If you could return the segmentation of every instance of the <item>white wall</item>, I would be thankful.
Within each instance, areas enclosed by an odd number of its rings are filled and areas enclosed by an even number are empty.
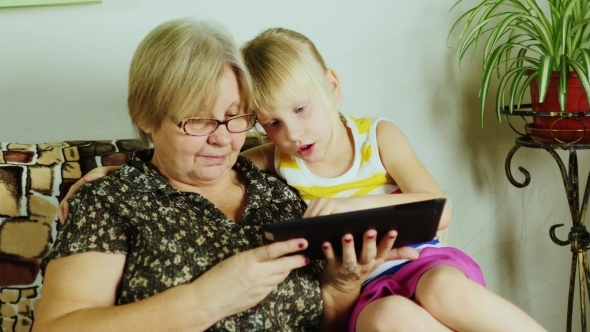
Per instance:
[[[532,184],[527,188],[517,189],[508,182],[504,170],[504,160],[516,136],[507,125],[498,125],[491,111],[486,114],[484,130],[479,125],[477,92],[480,76],[477,66],[465,62],[460,72],[452,42],[447,43],[447,34],[454,21],[474,0],[468,0],[457,10],[448,12],[455,0],[435,0],[392,1],[382,0],[281,1],[259,0],[244,1],[156,0],[104,0],[104,4],[94,5],[0,9],[0,141],[30,143],[63,140],[128,138],[132,136],[126,109],[126,94],[128,65],[134,49],[145,34],[159,23],[172,18],[191,17],[222,21],[240,44],[267,27],[284,26],[307,34],[316,44],[330,66],[340,74],[343,86],[342,110],[349,114],[386,117],[399,125],[413,144],[417,153],[454,201],[454,211],[450,239],[452,244],[464,250],[479,262],[486,276],[489,288],[523,308],[550,331],[564,331],[570,260],[570,249],[553,244],[548,235],[549,227],[557,222],[572,225],[563,187],[556,164],[547,152],[522,148],[515,156],[512,169],[522,165],[532,173]],[[581,183],[585,183],[588,158],[581,151]],[[574,315],[574,332],[579,330],[579,308]],[[568,230],[557,232],[565,239]]]

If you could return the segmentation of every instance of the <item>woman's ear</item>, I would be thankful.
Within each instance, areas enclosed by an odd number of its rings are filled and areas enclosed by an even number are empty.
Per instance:
[[[341,98],[341,93],[340,84],[338,76],[334,70],[329,68],[326,72],[326,78],[330,89],[334,98],[335,102],[339,102]]]
[[[150,135],[152,134],[152,127],[145,124],[145,122],[141,121],[137,121],[137,124],[141,131],[143,131],[145,134]]]

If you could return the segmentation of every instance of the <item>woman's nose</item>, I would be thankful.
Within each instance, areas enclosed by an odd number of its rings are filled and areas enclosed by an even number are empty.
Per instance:
[[[209,135],[208,140],[210,144],[214,144],[224,146],[230,144],[232,139],[231,133],[230,133],[225,125],[219,125],[214,132]]]

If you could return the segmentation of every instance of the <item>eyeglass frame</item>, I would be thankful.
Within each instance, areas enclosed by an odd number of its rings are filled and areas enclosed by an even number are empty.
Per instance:
[[[256,125],[257,121],[257,115],[254,113],[247,113],[249,114],[244,114],[231,117],[224,121],[216,120],[218,119],[195,117],[187,118],[176,124],[178,128],[182,130],[186,135],[200,137],[209,136],[217,130],[220,125],[224,125],[229,133],[240,133],[245,132],[251,129]],[[204,120],[211,120],[216,122],[215,127],[207,134],[202,134],[196,135],[188,133],[185,127],[188,121],[193,120],[193,119]],[[238,131],[231,131],[228,126],[229,122],[235,119],[245,117],[251,117],[252,115],[254,120],[252,125],[244,130]]]

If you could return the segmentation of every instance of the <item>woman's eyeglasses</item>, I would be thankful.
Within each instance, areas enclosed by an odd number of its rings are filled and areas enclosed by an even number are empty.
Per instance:
[[[253,127],[256,123],[256,114],[245,114],[243,115],[235,116],[223,121],[212,119],[194,117],[185,119],[177,124],[178,128],[182,129],[186,135],[197,136],[207,136],[212,134],[217,129],[219,125],[225,125],[227,129],[230,133],[239,133],[247,131]]]

